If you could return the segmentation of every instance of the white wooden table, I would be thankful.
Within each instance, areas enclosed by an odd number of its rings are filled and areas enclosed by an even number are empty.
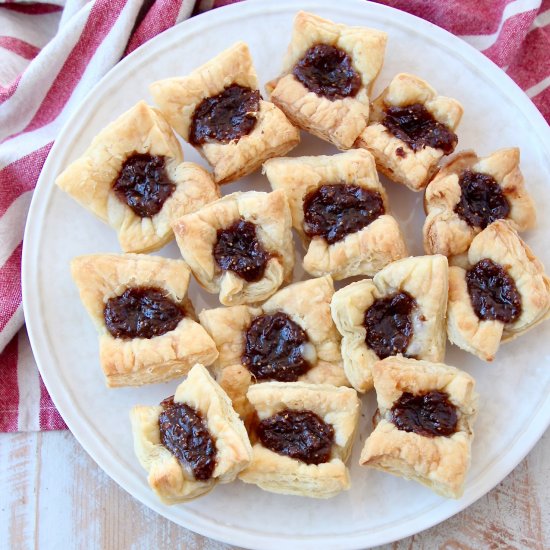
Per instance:
[[[231,550],[235,548],[195,534],[159,516],[145,507],[111,481],[88,456],[69,431],[36,433],[0,434],[0,548],[23,550],[34,548],[45,549],[100,549],[104,550],[143,549]],[[462,513],[420,534],[380,548],[400,550],[409,549],[528,549],[544,550],[550,548],[550,430],[528,456],[500,485]]]

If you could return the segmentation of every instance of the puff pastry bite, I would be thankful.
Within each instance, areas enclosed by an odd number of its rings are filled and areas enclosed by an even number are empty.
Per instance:
[[[173,238],[171,221],[219,198],[220,194],[209,173],[196,164],[184,162],[180,145],[168,124],[160,113],[141,101],[100,132],[82,156],[69,165],[56,179],[56,184],[78,202],[116,230],[122,250],[126,252],[147,252],[159,249]]]
[[[216,182],[226,183],[247,175],[260,167],[263,161],[274,156],[284,155],[299,143],[299,130],[291,124],[281,110],[272,103],[262,99],[258,87],[258,81],[248,47],[244,42],[240,41],[185,77],[172,78],[155,82],[150,87],[151,94],[172,127],[212,165]]]
[[[380,359],[400,354],[410,357],[432,361],[442,361],[445,355],[446,339],[445,318],[447,306],[448,282],[448,261],[442,254],[433,256],[411,257],[391,263],[372,278],[355,282],[337,291],[334,295],[331,305],[332,316],[338,330],[342,336],[341,351],[347,378],[357,391],[364,392],[373,388],[373,366]]]
[[[196,320],[192,304],[187,297],[190,274],[188,266],[183,261],[136,254],[119,255],[113,254],[94,254],[75,258],[71,264],[72,276],[80,292],[81,300],[92,319],[99,334],[99,349],[100,361],[108,387],[131,386],[162,382],[184,375],[197,362],[209,365],[217,358],[218,352],[212,339]]]
[[[465,151],[458,154],[444,166],[427,186],[424,201],[427,216],[423,229],[423,238],[424,248],[427,254],[441,253],[449,257],[465,252],[476,235],[491,223],[499,219],[508,219],[519,232],[533,228],[536,224],[536,210],[532,199],[525,188],[524,179],[519,167],[520,153],[518,148],[499,149],[487,157],[480,158],[472,151]]]
[[[339,348],[340,337],[331,319],[330,302],[334,292],[332,279],[327,276],[292,284],[279,291],[260,307],[240,306],[203,310],[199,315],[200,322],[212,337],[219,351],[219,356],[213,365],[218,381],[232,399],[235,407],[243,419],[248,420],[252,411],[245,397],[250,384],[272,380],[286,382],[301,381],[311,383],[328,383],[336,386],[349,385],[344,372]]]
[[[355,150],[331,156],[320,156],[271,159],[264,164],[264,172],[267,176],[273,189],[282,189],[287,196],[292,214],[293,225],[299,234],[307,252],[303,261],[303,268],[314,277],[329,274],[337,280],[356,275],[372,275],[394,260],[407,256],[406,244],[397,222],[388,212],[389,208],[386,192],[379,181],[372,155],[365,150]]]
[[[497,220],[479,233],[473,240],[467,253],[468,269],[453,265],[449,271],[449,294],[447,334],[452,343],[486,361],[492,361],[502,341],[508,341],[526,332],[550,316],[550,278],[544,273],[544,267],[531,250],[520,238],[509,221]]]
[[[414,75],[400,73],[393,78],[389,85],[372,104],[369,124],[357,140],[356,146],[365,148],[374,155],[378,170],[394,181],[405,185],[414,191],[422,190],[436,171],[438,161],[444,156],[453,152],[458,141],[455,131],[462,116],[463,108],[457,100],[439,95],[427,82]]]
[[[383,64],[387,36],[384,32],[364,27],[349,26],[338,24],[306,12],[299,12],[295,19],[291,41],[283,62],[282,74],[266,86],[272,102],[281,108],[294,124],[341,149],[349,149],[366,126],[369,116],[369,96],[374,82]]]
[[[465,477],[470,465],[471,447],[478,397],[474,390],[475,381],[469,374],[444,364],[397,357],[389,357],[373,366],[374,383],[378,402],[377,425],[366,441],[360,457],[360,464],[420,482],[444,497],[458,498],[462,496]]]
[[[173,227],[181,253],[201,285],[210,293],[219,293],[220,302],[228,306],[262,301],[273,295],[282,283],[291,280],[294,263],[294,249],[291,228],[291,216],[286,197],[283,191],[268,193],[251,191],[230,194],[190,215],[185,215],[174,223]]]
[[[240,471],[248,465],[252,457],[252,448],[244,425],[232,408],[229,398],[201,364],[197,364],[190,370],[186,379],[177,387],[175,395],[166,399],[158,406],[135,406],[130,412],[135,452],[140,463],[148,473],[148,483],[164,504],[173,504],[187,501],[207,493],[218,483],[228,483],[234,481]]]
[[[253,456],[250,465],[239,474],[239,478],[246,483],[252,483],[267,491],[318,498],[329,498],[350,487],[350,478],[345,463],[350,453],[359,417],[360,402],[354,389],[341,387],[337,388],[328,384],[316,385],[299,382],[284,383],[280,382],[270,382],[249,387],[247,396],[257,414],[257,423],[252,432]]]

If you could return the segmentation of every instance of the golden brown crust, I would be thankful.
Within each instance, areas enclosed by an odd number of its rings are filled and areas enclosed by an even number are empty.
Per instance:
[[[294,263],[294,248],[291,230],[291,217],[286,196],[281,190],[271,193],[251,191],[246,193],[238,192],[223,197],[192,214],[181,217],[173,226],[180,251],[200,284],[210,293],[219,293],[220,302],[225,305],[236,305],[263,301],[273,294],[283,283],[291,280]],[[217,231],[225,228],[242,218],[255,224],[258,239],[265,249],[272,254],[267,264],[263,278],[259,281],[250,283],[231,271],[221,271],[214,258],[213,248],[217,239]]]
[[[365,443],[360,459],[360,464],[420,482],[444,497],[458,498],[462,495],[464,482],[470,463],[470,452],[477,406],[477,395],[474,391],[475,381],[467,373],[443,364],[404,358],[398,356],[388,358],[375,364],[373,368],[374,383],[377,394],[380,421]],[[396,400],[405,392],[419,395],[430,391],[441,391],[447,393],[449,401],[457,408],[458,418],[457,431],[451,436],[426,437],[415,433],[400,430],[391,422],[391,409]]]
[[[312,14],[300,11],[295,18],[291,42],[284,60],[282,74],[266,87],[273,102],[284,111],[287,116],[294,124],[341,149],[349,149],[366,125],[369,114],[369,95],[373,84],[383,64],[387,36],[384,32],[363,27],[356,27],[337,24]],[[362,84],[357,94],[353,97],[331,100],[311,92],[291,74],[292,68],[303,56],[309,48],[318,44],[326,44],[335,46],[343,50],[351,57],[354,68],[361,76]]]
[[[195,108],[205,99],[220,93],[231,84],[237,84],[254,90],[258,88],[258,82],[248,47],[244,42],[239,42],[184,77],[171,78],[155,82],[150,87],[151,94],[170,124],[187,142]],[[257,121],[251,133],[229,143],[209,143],[196,147],[199,152],[213,167],[215,181],[222,184],[231,182],[256,170],[266,159],[286,153],[299,144],[299,132],[287,119],[281,110],[270,102],[261,100],[259,110],[256,114]]]
[[[322,156],[272,159],[264,163],[264,171],[273,189],[282,189],[287,196],[292,214],[293,225],[307,250],[303,263],[305,271],[314,276],[321,276],[329,274],[336,280],[357,275],[373,275],[390,262],[407,256],[407,251],[403,236],[395,219],[389,213],[389,207],[386,193],[379,181],[372,155],[363,150],[355,150],[331,156]],[[323,237],[308,238],[304,231],[304,200],[309,193],[326,184],[355,185],[381,194],[386,213],[363,229],[348,235],[340,241],[329,245]]]
[[[210,365],[218,355],[214,342],[203,328],[187,314],[174,330],[150,339],[141,338],[127,339],[114,338],[107,329],[104,318],[104,308],[107,300],[121,294],[128,288],[139,286],[162,288],[170,299],[190,310],[190,303],[187,298],[190,270],[184,261],[136,254],[119,255],[113,254],[95,254],[75,258],[71,264],[72,276],[79,289],[81,299],[94,323],[99,334],[100,352],[100,361],[108,387],[131,386],[162,382],[185,375],[197,361]]]
[[[519,167],[520,153],[518,148],[499,149],[487,157],[480,158],[472,151],[460,152],[444,165],[427,187],[424,202],[427,216],[423,229],[423,238],[424,248],[427,254],[439,253],[448,256],[458,255],[466,251],[474,237],[480,232],[481,228],[471,226],[454,211],[462,196],[459,181],[460,175],[466,170],[492,176],[500,188],[510,207],[508,219],[518,231],[528,230],[536,226],[536,211],[533,200],[526,190],[523,176]]]
[[[185,214],[194,212],[203,206],[219,199],[221,196],[219,188],[214,182],[210,173],[199,165],[191,162],[183,162],[176,168],[175,179],[177,182],[181,182],[174,193],[174,201],[167,200],[166,207],[168,218],[170,224]]]
[[[332,317],[342,337],[341,349],[347,378],[357,391],[364,392],[373,388],[372,368],[379,359],[375,352],[367,346],[365,341],[366,333],[364,322],[365,311],[378,299],[383,299],[403,290],[413,297],[417,304],[412,313],[413,332],[406,354],[422,359],[438,362],[444,360],[446,340],[445,319],[447,304],[448,282],[448,267],[446,257],[439,255],[434,256],[410,257],[392,263],[382,270],[372,279],[367,279],[350,284],[335,293],[331,305]]]
[[[415,152],[404,142],[390,133],[381,123],[385,115],[385,109],[390,106],[405,106],[416,103],[422,103],[435,119],[454,131],[462,118],[463,109],[459,102],[454,99],[439,95],[427,82],[416,76],[404,73],[400,73],[393,78],[389,85],[372,104],[371,114],[369,124],[359,137],[355,146],[367,149],[373,154],[378,170],[394,181],[405,185],[414,191],[422,190],[437,170],[437,163],[445,155],[441,149],[427,147]]]
[[[479,320],[472,306],[466,283],[466,269],[456,266],[450,268],[449,283],[448,322],[447,327],[448,337],[451,342],[486,361],[492,361],[501,341],[510,340],[524,333],[549,317],[550,313],[550,280],[544,272],[544,267],[531,250],[519,237],[511,222],[504,220],[499,220],[490,225],[473,239],[468,252],[468,267],[473,266],[486,257],[504,268],[514,281],[521,298],[522,313],[514,323],[505,324],[495,320]]]
[[[187,468],[166,448],[161,444],[158,420],[162,410],[162,406],[135,406],[130,413],[136,455],[141,464],[147,471],[149,484],[158,497],[166,504],[173,504],[187,501],[207,493],[218,483],[228,483],[234,481],[240,471],[248,465],[252,457],[252,449],[244,425],[231,406],[231,401],[202,365],[196,364],[190,371],[186,380],[179,385],[174,396],[174,402],[187,404],[201,414],[216,445],[216,464],[211,480],[199,481],[194,478],[191,470]]]
[[[159,249],[173,238],[171,223],[174,218],[193,211],[206,204],[219,198],[219,191],[208,173],[193,163],[181,163],[183,159],[181,148],[172,130],[160,113],[141,101],[101,131],[94,139],[83,155],[68,166],[56,179],[56,184],[78,202],[116,230],[121,247],[126,252],[147,252]],[[146,153],[165,157],[165,168],[170,179],[177,188],[166,201],[159,213],[149,218],[141,218],[116,196],[112,188],[126,159],[135,153]]]
[[[327,274],[332,274],[335,280],[339,280],[360,274],[372,276],[393,261],[407,256],[408,252],[399,225],[393,216],[385,214],[378,218],[362,231],[352,234],[341,242],[328,247],[322,239],[313,238],[303,261],[304,269],[314,276],[321,276]],[[332,265],[346,265],[345,269],[334,272]]]
[[[246,396],[248,389],[253,382],[252,377],[248,369],[240,364],[236,364],[225,367],[216,369],[216,380],[226,393],[231,400],[234,409],[243,421],[248,430],[254,421],[254,409],[248,400]],[[236,307],[247,307],[245,306],[233,306]]]
[[[264,447],[258,442],[253,445],[253,457],[250,465],[239,474],[239,478],[246,483],[253,483],[265,490],[277,493],[298,495],[316,498],[329,498],[350,487],[349,473],[345,465],[350,452],[357,427],[360,409],[360,402],[355,391],[349,388],[338,388],[325,384],[315,385],[302,382],[285,383],[277,382],[269,382],[249,387],[247,398],[254,407],[260,421],[286,409],[312,411],[334,428],[334,441],[330,461],[317,465],[307,464],[299,460],[278,454]]]
[[[332,321],[330,313],[330,303],[334,290],[331,278],[327,277],[295,283],[279,291],[260,307],[240,306],[202,310],[199,316],[202,325],[212,337],[219,351],[219,355],[213,366],[217,374],[217,380],[232,398],[235,408],[247,423],[250,419],[250,405],[246,399],[246,392],[254,380],[249,371],[241,363],[244,350],[244,336],[249,326],[256,317],[267,313],[284,312],[308,334],[308,344],[304,350],[304,355],[313,368],[300,377],[300,381],[316,384],[323,383],[338,386],[349,385],[344,372],[340,352],[340,337]]]

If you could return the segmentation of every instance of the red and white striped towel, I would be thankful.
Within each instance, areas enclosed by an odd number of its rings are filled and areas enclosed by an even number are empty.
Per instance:
[[[4,3],[0,1],[0,431],[59,429],[65,427],[39,376],[23,325],[20,273],[23,229],[33,189],[56,136],[71,112],[98,80],[125,55],[159,33],[197,12],[232,3],[237,0],[71,0],[46,3]],[[387,0],[379,2],[420,16],[462,37],[506,70],[526,92],[546,118],[550,121],[550,0]]]

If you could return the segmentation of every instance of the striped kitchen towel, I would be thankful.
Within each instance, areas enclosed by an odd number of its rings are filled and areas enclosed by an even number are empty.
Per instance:
[[[33,190],[43,165],[57,134],[72,111],[99,79],[123,57],[154,36],[196,13],[232,3],[236,0],[73,0],[44,3],[4,2],[0,1],[0,431],[59,429],[65,427],[38,374],[23,324],[20,273],[23,229]],[[420,16],[458,35],[480,50],[501,67],[521,86],[546,118],[550,121],[550,0],[385,0],[379,2]]]

